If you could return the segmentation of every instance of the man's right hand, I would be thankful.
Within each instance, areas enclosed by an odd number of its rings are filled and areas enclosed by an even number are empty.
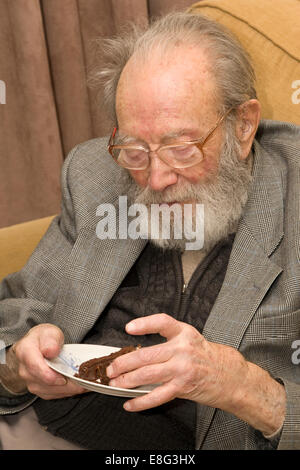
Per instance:
[[[14,382],[17,390],[24,389],[46,400],[62,398],[88,392],[87,390],[77,385],[53,370],[48,366],[44,358],[51,359],[55,358],[59,354],[64,342],[64,336],[62,331],[54,325],[48,324],[42,324],[32,328],[25,336],[14,344],[9,350],[7,356],[7,365],[15,375]]]

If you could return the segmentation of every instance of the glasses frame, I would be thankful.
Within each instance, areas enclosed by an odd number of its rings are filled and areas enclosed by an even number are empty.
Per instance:
[[[203,147],[208,140],[213,134],[214,132],[229,114],[234,108],[232,107],[218,119],[217,123],[209,130],[206,136],[196,140],[175,142],[171,144],[162,145],[154,151],[148,149],[141,145],[134,145],[130,144],[120,145],[115,145],[113,142],[117,131],[117,127],[114,127],[109,139],[108,146],[108,150],[110,154],[119,166],[129,169],[138,171],[148,169],[150,162],[149,153],[156,153],[162,161],[168,165],[173,168],[179,169],[191,167],[204,160],[205,156],[203,149]],[[187,146],[191,146],[194,145],[201,151],[202,155],[202,159],[190,165],[182,167],[183,166],[172,166],[162,158],[158,155],[160,150],[174,147]],[[132,149],[142,150],[148,153],[148,165],[144,168],[129,168],[125,167],[118,162],[118,158],[113,154],[113,149],[117,149],[121,150]]]

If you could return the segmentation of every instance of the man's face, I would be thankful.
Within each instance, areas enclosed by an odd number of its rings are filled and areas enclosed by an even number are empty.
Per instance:
[[[196,139],[206,135],[215,124],[218,118],[216,103],[216,89],[209,61],[205,57],[204,53],[195,48],[185,48],[181,46],[173,50],[163,57],[156,53],[145,63],[130,59],[122,74],[117,91],[116,105],[120,137],[129,137],[131,143],[144,143],[153,151],[161,145],[180,141]],[[218,128],[205,146],[205,159],[194,167],[183,169],[173,169],[159,159],[156,154],[152,154],[150,166],[146,170],[130,171],[132,176],[139,186],[148,187],[155,191],[162,191],[181,186],[185,180],[193,184],[205,180],[217,172],[218,162],[222,141],[222,128]]]
[[[126,143],[144,144],[154,151],[163,144],[199,139],[207,134],[215,125],[220,117],[217,112],[219,100],[210,64],[201,50],[193,48],[179,48],[163,59],[154,53],[150,61],[141,62],[130,60],[123,71],[117,91],[116,106],[120,138],[126,138]],[[241,215],[247,196],[251,173],[248,163],[240,159],[239,146],[233,129],[229,135],[223,126],[219,126],[204,146],[204,159],[193,167],[175,170],[159,159],[155,153],[151,154],[149,167],[144,170],[128,170],[130,175],[127,193],[131,202],[137,202],[145,205],[169,203],[191,204],[201,203],[204,207],[204,248],[208,249],[233,230]],[[173,239],[167,240],[152,240],[161,247],[185,249],[186,239],[177,240]],[[142,222],[142,232],[151,237],[148,220]]]

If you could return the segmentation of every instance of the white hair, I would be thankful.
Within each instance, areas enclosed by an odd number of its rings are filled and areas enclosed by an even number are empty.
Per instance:
[[[221,99],[219,112],[224,113],[232,107],[236,107],[246,101],[257,97],[255,87],[255,74],[248,54],[230,32],[217,22],[202,15],[185,12],[173,12],[153,21],[146,30],[133,24],[118,37],[100,40],[102,66],[100,70],[96,67],[92,73],[89,81],[90,85],[103,85],[104,102],[112,118],[116,121],[115,108],[115,99],[118,82],[123,69],[130,57],[134,55],[146,61],[155,48],[164,53],[170,48],[183,44],[198,46],[209,51],[209,57],[212,62],[219,95]]]

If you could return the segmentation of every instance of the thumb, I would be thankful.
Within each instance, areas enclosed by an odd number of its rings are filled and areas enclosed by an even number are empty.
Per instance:
[[[64,336],[62,331],[57,327],[53,325],[44,325],[44,328],[41,330],[39,339],[40,345],[40,350],[44,357],[51,359],[57,357],[64,343]]]

